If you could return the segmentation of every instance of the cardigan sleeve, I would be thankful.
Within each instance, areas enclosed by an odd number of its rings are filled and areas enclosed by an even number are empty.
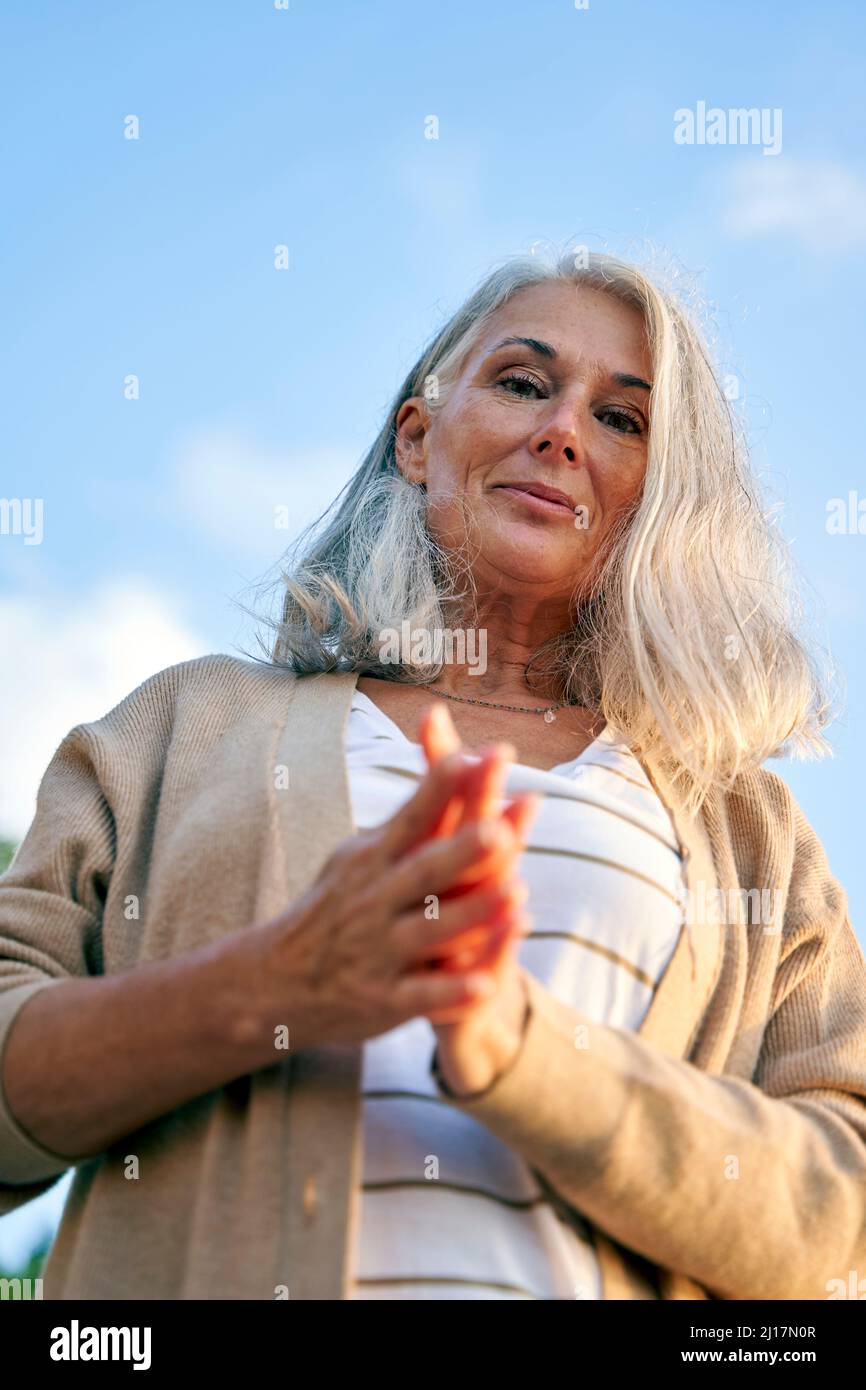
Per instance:
[[[517,1059],[478,1099],[449,1102],[483,1123],[542,1173],[572,1207],[620,1243],[659,1266],[691,1277],[719,1299],[827,1299],[839,1279],[847,1288],[851,1270],[866,1274],[866,960],[849,922],[846,894],[831,874],[818,837],[796,807],[794,864],[786,907],[785,939],[753,1079],[706,1073],[688,1060],[673,1058],[631,1031],[595,1023],[558,1000],[533,976],[528,976],[532,1013]],[[588,1047],[575,1048],[576,1026],[588,1029]]]
[[[115,844],[114,818],[99,778],[94,726],[78,725],[68,733],[57,748],[40,782],[33,821],[9,868],[0,879],[0,1214],[6,1213],[48,1190],[76,1161],[43,1147],[19,1125],[9,1106],[2,1083],[2,1063],[6,1042],[19,1010],[35,992],[73,977],[102,971],[101,942],[102,909],[114,862]]]

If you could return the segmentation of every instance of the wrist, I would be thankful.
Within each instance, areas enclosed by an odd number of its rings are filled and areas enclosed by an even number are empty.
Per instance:
[[[285,917],[277,922],[243,929],[213,944],[210,967],[211,1003],[210,1027],[215,1036],[232,1049],[240,1069],[251,1071],[270,1066],[310,1043],[301,1013],[300,973],[295,971],[285,946],[286,930]]]
[[[492,1060],[473,1077],[471,1087],[466,1085],[465,1080],[458,1083],[443,1070],[438,1046],[434,1049],[430,1069],[438,1087],[449,1098],[461,1101],[478,1099],[490,1092],[513,1066],[521,1050],[527,1031],[532,1011],[528,988],[525,981],[521,975],[524,999],[522,1020],[517,1034],[511,1033],[507,1047],[492,1048],[488,1054]]]

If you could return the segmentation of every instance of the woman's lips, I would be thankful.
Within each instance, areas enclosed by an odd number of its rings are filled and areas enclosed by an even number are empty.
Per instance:
[[[570,507],[565,504],[541,497],[513,487],[503,485],[494,489],[508,494],[518,499],[539,514],[556,515],[568,517],[573,520],[575,514]]]

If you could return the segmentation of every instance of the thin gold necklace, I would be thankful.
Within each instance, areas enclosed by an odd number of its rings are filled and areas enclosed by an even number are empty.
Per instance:
[[[547,723],[555,722],[557,710],[565,707],[570,703],[566,701],[553,706],[541,707],[520,707],[482,700],[470,697],[462,697],[444,692],[429,685],[423,685],[418,688],[426,689],[441,697],[484,706],[518,712],[525,712],[542,715]]]

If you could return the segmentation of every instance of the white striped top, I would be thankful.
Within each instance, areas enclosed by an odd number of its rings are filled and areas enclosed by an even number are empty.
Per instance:
[[[521,1156],[439,1095],[429,1068],[436,1039],[427,1018],[417,1018],[364,1044],[362,1078],[363,1158],[361,1204],[350,1297],[363,1300],[444,1299],[598,1299],[603,1295],[589,1228],[557,1213],[556,1200]],[[577,758],[546,771],[519,764],[508,765],[506,795],[529,790],[544,793],[518,868],[530,891],[526,906],[533,928],[518,947],[520,962],[556,997],[597,1022],[632,1030],[639,1027],[674,950],[682,921],[683,873],[681,847],[669,815],[634,756],[608,726]],[[346,754],[354,820],[360,830],[383,823],[412,795],[428,767],[423,752],[364,693],[355,690],[348,722]]]

